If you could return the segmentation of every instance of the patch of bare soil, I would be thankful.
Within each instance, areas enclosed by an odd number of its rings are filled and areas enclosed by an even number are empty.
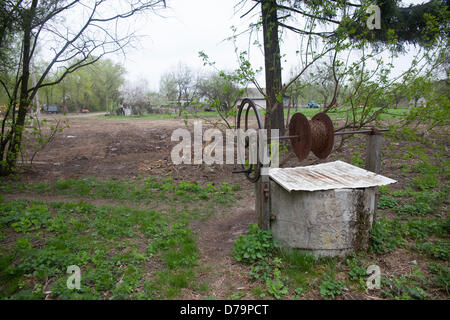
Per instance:
[[[251,299],[255,297],[249,296],[249,292],[252,285],[248,278],[248,267],[237,263],[231,256],[233,245],[238,237],[247,233],[250,224],[255,223],[255,214],[253,202],[251,200],[253,195],[249,194],[248,196],[241,199],[237,205],[227,212],[219,212],[214,216],[205,221],[196,221],[192,226],[193,230],[197,230],[198,240],[198,244],[201,255],[200,264],[202,267],[200,273],[200,278],[204,281],[209,284],[209,296],[219,299],[226,299],[237,291],[246,292],[245,299]],[[186,299],[201,299],[206,297],[187,291],[184,294]],[[203,269],[210,270],[205,273]]]
[[[88,176],[100,178],[134,178],[140,175],[150,175],[160,177],[171,176],[176,180],[185,180],[207,182],[213,181],[219,183],[225,180],[231,183],[242,183],[242,175],[231,175],[232,170],[237,166],[229,165],[220,166],[192,165],[174,165],[171,160],[171,149],[180,142],[171,140],[172,132],[178,128],[186,128],[183,120],[143,120],[137,119],[123,120],[91,119],[87,120],[73,119],[68,119],[69,126],[37,155],[32,168],[24,167],[25,172],[22,176],[25,180],[42,181],[47,181]]]

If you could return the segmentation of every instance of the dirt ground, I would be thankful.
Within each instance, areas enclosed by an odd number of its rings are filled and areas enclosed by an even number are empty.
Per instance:
[[[57,134],[54,140],[34,157],[32,168],[24,167],[23,179],[37,181],[49,181],[87,176],[102,178],[134,178],[140,175],[150,175],[162,177],[171,176],[176,180],[184,180],[220,183],[224,181],[239,184],[246,190],[253,190],[252,184],[246,180],[243,174],[232,174],[232,171],[241,169],[240,165],[173,165],[169,154],[178,141],[171,142],[172,132],[178,128],[186,128],[192,132],[192,123],[185,124],[184,120],[173,119],[167,120],[155,120],[133,119],[116,120],[98,118],[92,119],[92,114],[82,119],[70,117],[64,117],[67,122],[62,132]],[[345,158],[353,154],[354,148],[350,147],[338,152],[333,152],[327,159],[319,160],[311,153],[308,158],[301,162],[293,156],[283,163],[283,167],[315,164]],[[365,144],[365,136],[354,136],[352,145]],[[48,120],[54,123],[55,117],[47,116]],[[389,165],[384,170],[387,175],[391,169]],[[336,138],[335,146],[339,145],[341,138]],[[203,124],[203,130],[207,129],[208,125]]]
[[[198,243],[202,256],[201,264],[206,266],[202,277],[209,278],[211,295],[216,298],[227,298],[240,290],[246,291],[245,299],[255,299],[250,293],[252,285],[248,278],[248,270],[244,271],[245,266],[236,263],[230,256],[233,244],[238,236],[248,232],[248,225],[256,222],[254,206],[254,186],[241,174],[232,174],[233,170],[241,168],[237,165],[173,165],[170,156],[171,149],[179,142],[171,142],[171,134],[176,128],[186,128],[184,120],[106,119],[89,117],[91,119],[67,118],[68,127],[63,129],[47,147],[37,155],[32,168],[25,168],[21,179],[31,181],[49,181],[87,176],[99,178],[124,178],[133,179],[141,175],[149,175],[162,178],[170,175],[175,180],[198,181],[202,183],[212,182],[219,184],[225,181],[240,185],[242,198],[227,215],[217,214],[205,221],[195,222],[192,228],[197,231]],[[328,159],[320,160],[311,155],[301,163],[294,157],[285,163],[284,167],[313,164],[341,159],[349,161],[355,151],[361,152],[361,147],[365,147],[366,137],[359,134],[341,151],[332,153]],[[391,166],[389,159],[383,159],[382,174],[400,181],[393,189],[401,189],[409,180],[398,179],[401,172],[398,166]],[[193,299],[200,298],[193,292],[185,291],[182,298]],[[413,257],[403,257],[406,264]],[[346,299],[362,298],[350,295]],[[335,142],[336,147],[340,141],[339,137]],[[390,146],[386,141],[384,148]]]

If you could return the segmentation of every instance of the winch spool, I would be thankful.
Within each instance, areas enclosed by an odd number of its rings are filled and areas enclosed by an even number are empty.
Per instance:
[[[289,136],[282,136],[278,138],[281,140],[286,139],[290,139],[293,151],[300,161],[305,159],[311,151],[320,159],[326,159],[332,150],[334,142],[334,130],[332,121],[327,114],[322,112],[317,114],[309,121],[303,113],[295,113],[292,117],[289,124]],[[263,129],[261,118],[254,102],[250,99],[244,99],[241,104],[238,111],[236,128],[241,130],[241,118],[244,112],[244,108],[247,107],[245,111],[244,130],[248,130],[249,118],[249,112],[252,108],[256,117],[258,129]],[[243,165],[243,169],[238,171],[233,171],[236,173],[245,173],[247,177],[251,182],[255,182],[259,179],[261,166],[258,160],[258,164]],[[248,143],[245,147],[248,148]]]
[[[306,158],[311,150],[312,140],[312,134],[310,125],[308,119],[303,114],[299,113],[295,113],[292,117],[289,123],[289,133],[291,145],[295,154],[300,161]]]
[[[332,150],[334,142],[334,130],[332,121],[327,114],[322,112],[317,114],[309,121],[307,119],[303,114],[299,113],[294,114],[289,124],[289,135],[294,152],[299,160],[301,161],[305,159],[311,151],[320,159],[326,159]]]

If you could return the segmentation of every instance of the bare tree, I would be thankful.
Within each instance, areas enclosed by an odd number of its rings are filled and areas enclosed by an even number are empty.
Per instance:
[[[200,79],[197,85],[199,95],[208,100],[209,104],[215,104],[216,108],[215,109],[219,112],[227,112],[235,106],[238,100],[243,95],[243,90],[239,88],[239,83],[233,79],[233,74],[221,71],[210,73]]]
[[[159,88],[159,93],[166,98],[167,102],[174,101],[176,100],[177,96],[177,88],[176,81],[175,81],[173,73],[167,72],[163,74],[162,74],[160,79]]]
[[[178,114],[180,117],[184,107],[190,104],[195,94],[196,90],[196,79],[194,73],[185,63],[179,62],[172,70],[162,75],[160,82],[160,87],[161,93],[167,97],[169,101],[175,102],[178,110]]]
[[[20,40],[19,62],[14,80],[9,82],[0,80],[1,85],[8,95],[9,105],[2,123],[0,141],[0,175],[6,175],[14,171],[21,146],[23,132],[27,113],[33,99],[40,88],[51,86],[60,82],[69,74],[81,68],[94,63],[104,56],[114,52],[121,52],[136,39],[136,35],[129,25],[123,25],[128,19],[140,13],[158,10],[166,6],[165,0],[97,0],[93,1],[83,0],[53,0],[41,1],[37,0],[25,1],[17,0],[2,2],[2,9],[11,20],[8,24]],[[51,57],[44,69],[37,79],[36,85],[29,86],[31,61],[38,47],[46,49],[46,55]],[[62,70],[55,79],[47,80],[50,73],[57,68]]]
[[[133,82],[128,82],[123,85],[120,89],[121,96],[123,103],[132,107],[134,111],[138,113],[142,113],[144,109],[147,109],[150,105],[150,98],[148,95],[149,91],[148,84],[147,80],[143,79],[138,80]]]

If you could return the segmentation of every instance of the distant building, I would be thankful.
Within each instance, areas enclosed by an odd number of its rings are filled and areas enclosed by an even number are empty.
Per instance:
[[[266,109],[266,100],[264,95],[256,88],[246,88],[243,95],[237,102],[238,107],[241,103],[243,99],[248,98],[254,101],[254,102],[259,109]],[[283,95],[283,106],[286,107],[290,104],[289,103],[290,97],[286,95]],[[265,88],[262,88],[263,91],[265,91]]]

